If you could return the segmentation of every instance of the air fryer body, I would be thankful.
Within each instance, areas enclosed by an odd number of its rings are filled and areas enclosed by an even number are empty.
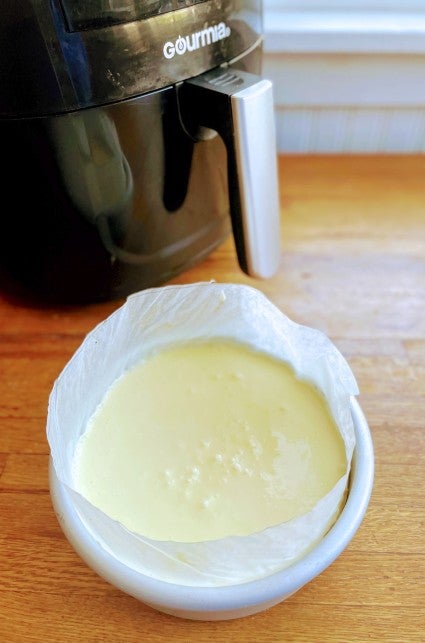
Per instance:
[[[260,74],[261,60],[261,2],[200,1],[144,2],[138,0],[117,2],[69,0],[7,2],[2,29],[0,75],[5,90],[0,98],[0,126],[5,164],[2,180],[4,202],[11,205],[3,209],[0,239],[0,265],[9,283],[49,300],[71,303],[119,298],[143,288],[161,284],[209,254],[230,232],[227,160],[223,139],[212,132],[200,138],[187,131],[179,102],[179,90],[185,81],[209,70],[229,66]]]

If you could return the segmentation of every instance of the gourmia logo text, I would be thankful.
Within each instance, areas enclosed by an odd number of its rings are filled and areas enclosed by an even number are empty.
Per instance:
[[[179,36],[175,42],[168,41],[164,44],[163,51],[164,58],[171,59],[177,54],[182,55],[187,52],[191,52],[209,45],[230,36],[231,30],[224,22],[221,22],[216,25],[208,27],[204,29],[185,36]]]

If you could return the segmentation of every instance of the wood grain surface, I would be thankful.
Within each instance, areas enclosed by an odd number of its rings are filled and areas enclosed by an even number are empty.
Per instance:
[[[48,446],[45,433],[47,402],[53,382],[82,341],[86,333],[118,307],[122,301],[70,308],[35,307],[0,294],[0,640],[6,643],[33,641],[122,641],[315,642],[387,641],[415,643],[425,638],[425,157],[281,157],[282,254],[279,272],[271,281],[254,281],[239,272],[231,238],[203,262],[169,283],[185,283],[209,280],[252,284],[260,289],[293,320],[325,331],[352,366],[360,387],[359,401],[368,421],[374,441],[376,473],[373,493],[365,519],[349,546],[331,566],[291,598],[260,614],[226,622],[187,621],[158,613],[103,581],[81,560],[64,538],[53,511],[48,490]]]

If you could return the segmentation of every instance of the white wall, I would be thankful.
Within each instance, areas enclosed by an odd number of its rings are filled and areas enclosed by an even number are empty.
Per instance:
[[[296,153],[425,153],[425,0],[413,0],[395,3],[390,0],[299,0],[265,0],[265,51],[264,74],[274,82],[278,146],[279,152]]]

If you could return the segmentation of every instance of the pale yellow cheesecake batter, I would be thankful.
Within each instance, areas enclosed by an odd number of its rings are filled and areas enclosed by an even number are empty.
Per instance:
[[[150,357],[116,381],[93,416],[77,447],[74,460],[74,477],[77,490],[96,506],[131,530],[152,539],[191,542],[215,539],[232,535],[247,535],[288,520],[309,510],[328,492],[345,473],[347,464],[344,443],[324,398],[310,383],[297,379],[290,366],[236,342],[215,340],[202,343],[190,343],[166,349]]]

